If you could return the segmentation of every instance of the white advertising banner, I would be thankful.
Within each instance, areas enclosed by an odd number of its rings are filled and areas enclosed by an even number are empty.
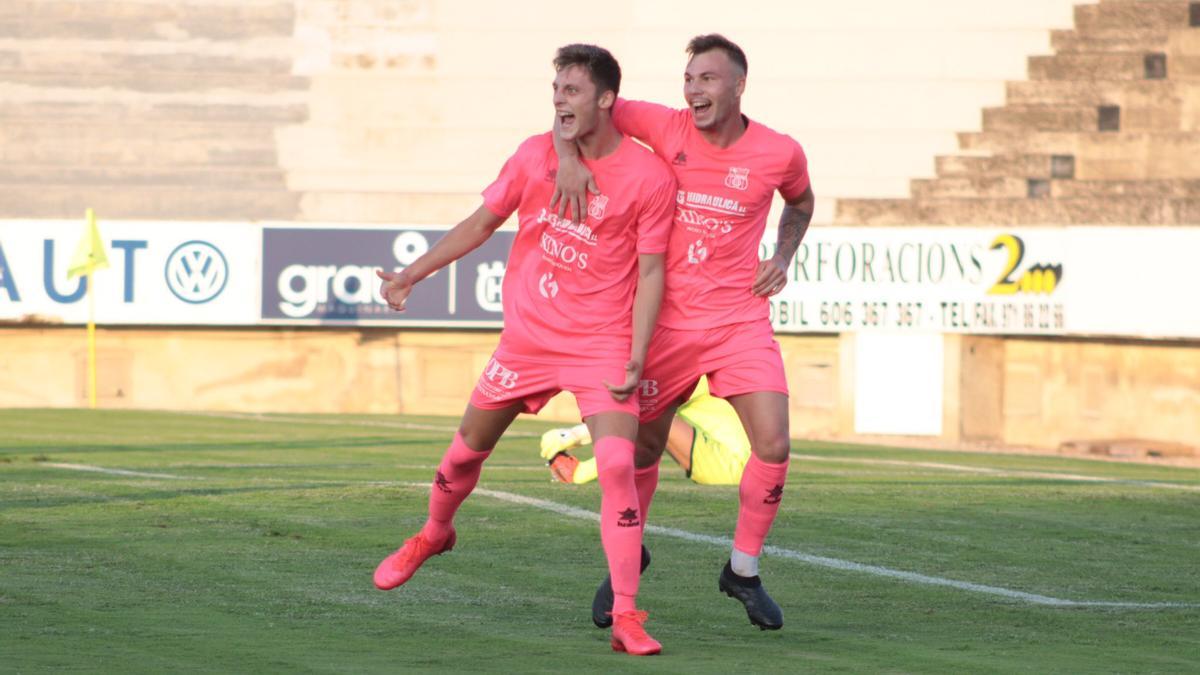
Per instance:
[[[1052,227],[1000,228],[970,227],[815,227],[811,228],[788,271],[789,285],[771,301],[772,320],[778,332],[913,331],[947,333],[1122,336],[1160,338],[1200,338],[1200,302],[1193,297],[1200,289],[1200,267],[1187,260],[1200,245],[1200,227]],[[773,231],[762,246],[763,258],[775,250]]]
[[[224,325],[259,324],[261,228],[249,223],[101,221],[99,228],[110,267],[95,271],[95,317],[98,324],[219,324]],[[0,221],[0,320],[78,324],[88,322],[87,284],[81,275],[68,280],[68,266],[85,229],[83,219],[76,221]]]
[[[1200,267],[1191,260],[1200,246],[1200,227],[813,227],[788,270],[789,285],[771,301],[772,322],[780,333],[892,332],[1101,336],[1176,339],[1200,339]],[[415,301],[428,300],[428,309],[394,316],[375,297],[374,267],[394,267],[397,240],[431,243],[443,232],[414,227],[297,226],[293,224],[101,221],[100,230],[111,266],[96,273],[96,317],[97,323],[158,325],[381,324],[436,326],[500,326],[499,293],[511,233],[503,232],[449,273],[432,280]],[[85,323],[88,316],[85,281],[67,278],[67,268],[85,229],[83,218],[73,221],[0,221],[0,321]],[[765,258],[775,249],[771,227],[760,251]],[[329,272],[330,278],[312,279],[299,273]],[[342,268],[363,272],[342,279]]]

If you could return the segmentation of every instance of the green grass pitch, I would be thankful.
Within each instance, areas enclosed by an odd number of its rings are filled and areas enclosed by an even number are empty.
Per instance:
[[[485,466],[480,488],[458,513],[458,548],[432,560],[404,587],[385,594],[371,586],[373,567],[422,524],[429,483],[454,419],[371,416],[235,415],[73,410],[0,410],[0,672],[572,672],[783,673],[1200,672],[1200,470],[1041,457],[988,455],[797,442],[786,495],[763,561],[764,582],[786,611],[783,631],[763,632],[751,626],[739,604],[717,592],[717,575],[729,552],[716,538],[731,538],[738,490],[695,486],[667,459],[651,516],[647,540],[655,561],[643,578],[640,605],[650,611],[649,632],[665,644],[662,656],[641,659],[613,653],[588,616],[592,589],[605,572],[596,522],[580,515],[598,509],[598,487],[553,485],[536,452],[537,437],[549,424],[521,420]]]

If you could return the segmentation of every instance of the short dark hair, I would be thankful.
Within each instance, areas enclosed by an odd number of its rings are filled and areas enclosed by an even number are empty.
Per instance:
[[[748,72],[748,63],[744,51],[736,44],[722,35],[714,33],[694,37],[687,45],[686,52],[692,57],[716,49],[723,50],[731,61],[740,67],[744,75]]]
[[[558,72],[574,65],[586,67],[592,81],[597,87],[597,96],[611,90],[616,96],[619,92],[622,71],[617,61],[608,50],[595,45],[575,43],[558,48],[553,64]]]

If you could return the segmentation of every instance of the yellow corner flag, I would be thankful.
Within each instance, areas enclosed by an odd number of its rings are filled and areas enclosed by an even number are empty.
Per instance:
[[[87,222],[84,234],[77,246],[68,269],[68,279],[81,275],[89,275],[95,269],[109,268],[107,256],[96,222],[93,210],[89,208],[86,212]]]

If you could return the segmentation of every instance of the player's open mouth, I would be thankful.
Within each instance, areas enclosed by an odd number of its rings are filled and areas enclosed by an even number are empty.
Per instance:
[[[706,112],[711,109],[711,103],[706,101],[701,102],[697,101],[692,103],[692,109],[695,114],[702,114]]]
[[[570,113],[561,112],[558,114],[559,118],[561,127],[566,128],[572,125],[575,121],[575,115]]]

